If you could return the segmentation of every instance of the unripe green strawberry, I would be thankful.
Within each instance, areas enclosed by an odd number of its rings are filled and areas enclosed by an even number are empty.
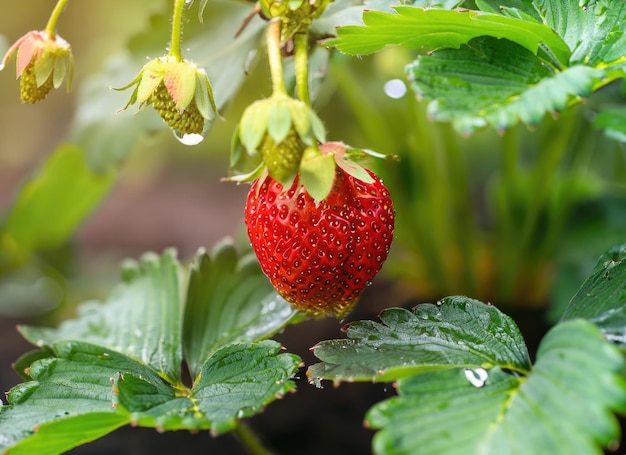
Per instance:
[[[53,87],[53,78],[52,73],[48,78],[41,86],[37,87],[36,77],[34,71],[34,63],[32,60],[24,69],[20,78],[20,99],[25,103],[27,102],[33,104],[46,98],[46,97]]]
[[[366,183],[350,175],[338,165],[330,194],[317,204],[296,179],[286,192],[282,185],[270,177],[255,182],[249,192],[245,209],[245,220],[250,241],[262,268],[279,294],[295,308],[315,317],[332,316],[342,318],[351,311],[363,290],[379,271],[388,254],[392,242],[394,226],[394,212],[388,190],[376,175],[367,170],[374,182]]]
[[[266,134],[259,147],[260,152],[267,167],[269,174],[279,181],[287,181],[291,179],[298,173],[302,156],[306,146],[300,138],[296,131],[292,128],[285,139],[278,144],[273,140],[269,134]]]
[[[204,127],[205,119],[199,111],[194,100],[182,111],[177,108],[175,103],[162,81],[157,88],[151,95],[150,101],[157,112],[170,128],[185,134],[201,134]]]

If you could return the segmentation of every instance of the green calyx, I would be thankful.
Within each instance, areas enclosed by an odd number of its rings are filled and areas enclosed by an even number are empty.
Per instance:
[[[187,60],[180,61],[170,56],[160,57],[147,63],[137,77],[127,85],[115,90],[123,90],[135,86],[128,103],[123,109],[127,108],[138,101],[140,108],[151,104],[171,129],[187,134],[200,134],[203,130],[205,121],[212,121],[217,115],[217,111],[211,85],[206,72]]]
[[[270,18],[280,18],[282,23],[281,36],[281,40],[285,41],[289,39],[299,32],[307,30],[313,20],[321,16],[321,15],[332,0],[261,0],[260,5],[264,15]]]
[[[260,157],[270,176],[285,185],[291,182],[299,172],[304,153],[307,148],[316,148],[319,142],[325,142],[325,128],[317,115],[311,108],[301,101],[294,99],[283,93],[275,93],[269,98],[257,101],[250,105],[243,113],[240,124],[235,133],[231,158],[231,166],[237,170],[238,164],[245,159],[256,156]],[[258,172],[233,178],[233,180],[244,181],[252,180],[258,176]]]

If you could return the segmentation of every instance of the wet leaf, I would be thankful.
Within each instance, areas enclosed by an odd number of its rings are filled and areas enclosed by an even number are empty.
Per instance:
[[[600,257],[593,271],[569,303],[562,317],[562,321],[578,318],[584,318],[598,325],[607,338],[622,345],[626,345],[626,243],[612,248]]]
[[[464,297],[447,297],[438,304],[420,304],[412,311],[392,307],[380,313],[381,323],[370,321],[359,321],[351,323],[347,328],[348,339],[324,341],[314,347],[313,352],[323,362],[310,366],[307,374],[310,380],[330,379],[336,381],[389,381],[427,371],[457,368],[479,368],[488,369],[496,366],[524,373],[530,369],[530,361],[525,343],[515,323],[495,307]]]
[[[253,254],[240,255],[231,241],[227,240],[215,246],[210,255],[202,250],[197,254],[191,267],[191,273],[186,298],[184,328],[184,339],[185,355],[194,378],[199,374],[202,366],[214,351],[230,344],[256,341],[269,337],[289,322],[295,314],[288,303],[277,294],[263,273]]]
[[[537,362],[527,376],[519,376],[508,373],[497,367],[488,370],[486,381],[478,387],[470,382],[462,370],[456,369],[429,372],[398,380],[398,396],[375,405],[367,415],[367,424],[380,430],[374,437],[373,445],[375,454],[402,454],[425,453],[440,455],[468,453],[556,453],[581,454],[602,453],[601,448],[614,444],[619,435],[619,424],[612,412],[626,410],[626,387],[620,374],[625,363],[619,351],[604,340],[598,329],[586,321],[576,320],[557,325],[542,341],[537,356]]]

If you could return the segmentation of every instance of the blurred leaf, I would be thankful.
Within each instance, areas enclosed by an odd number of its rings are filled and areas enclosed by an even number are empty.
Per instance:
[[[28,181],[21,190],[9,213],[4,226],[4,232],[0,231],[0,245],[4,249],[9,243],[23,253],[33,252],[40,249],[57,247],[66,241],[77,227],[106,195],[115,181],[115,176],[112,172],[102,173],[95,173],[87,167],[83,151],[77,147],[65,144],[58,146],[34,177]]]
[[[626,142],[626,107],[617,107],[615,108],[609,108],[602,111],[594,118],[593,125],[597,128],[602,129],[607,136],[619,142]]]
[[[363,14],[364,26],[347,26],[337,29],[337,38],[326,43],[336,46],[338,50],[350,54],[367,54],[378,51],[389,45],[400,45],[415,49],[424,54],[447,48],[457,48],[475,38],[485,36],[496,38],[505,38],[521,46],[536,55],[540,49],[540,45],[548,46],[559,62],[563,64],[568,63],[570,51],[561,38],[545,25],[502,15],[466,10],[423,9],[409,6],[397,6],[395,14],[377,11],[370,11]]]
[[[566,320],[577,318],[584,318],[598,325],[605,334],[606,338],[626,346],[626,243],[612,248],[600,257],[592,273],[571,300],[561,319]]]
[[[116,55],[107,61],[102,71],[93,75],[85,81],[84,86],[79,95],[79,101],[71,135],[73,141],[84,147],[87,152],[90,165],[97,169],[105,169],[124,160],[143,134],[168,128],[151,107],[134,113],[135,105],[123,112],[117,112],[127,104],[131,92],[114,92],[110,87],[122,87],[135,78],[145,63],[146,57],[155,58],[165,55],[170,36],[169,2],[163,2],[165,12],[151,17],[150,23],[143,32],[130,40],[127,52]],[[236,93],[246,76],[258,48],[262,32],[266,23],[258,18],[253,19],[241,34],[235,38],[235,33],[252,7],[249,3],[218,0],[207,4],[202,24],[194,15],[184,25],[183,57],[205,69],[210,79],[218,109],[222,109]]]
[[[457,50],[444,50],[420,57],[413,63],[407,66],[407,71],[413,83],[413,87],[419,95],[435,100],[428,105],[429,114],[436,120],[453,121],[458,130],[469,132],[478,127],[491,125],[502,130],[520,121],[529,124],[538,124],[546,113],[557,112],[591,94],[596,87],[606,82],[605,71],[584,66],[574,66],[555,74],[550,73],[531,53],[512,42],[485,37],[476,39]]]
[[[113,431],[128,423],[128,416],[122,413],[102,412],[91,412],[93,413],[80,414],[58,420],[48,421],[38,426],[32,436],[4,452],[8,455],[55,455],[66,451],[81,444],[88,443]],[[0,441],[0,447],[4,445]]]
[[[232,343],[254,342],[272,335],[289,322],[295,314],[288,303],[277,294],[261,270],[253,254],[240,256],[231,241],[225,241],[215,246],[210,255],[202,251],[197,254],[192,265],[186,300],[184,324],[184,352],[193,377],[197,376],[206,360],[217,350]]]
[[[181,296],[180,267],[173,250],[169,250],[160,257],[150,253],[144,255],[140,262],[127,261],[123,268],[123,281],[110,294],[106,303],[94,302],[87,302],[78,307],[78,319],[64,321],[58,328],[23,326],[19,329],[26,339],[39,346],[50,345],[61,340],[79,340],[112,349],[138,359],[154,368],[171,382],[178,383],[182,359],[181,337],[183,304]]]
[[[619,424],[612,411],[626,411],[626,388],[620,374],[625,362],[619,351],[604,340],[598,329],[586,321],[576,320],[557,325],[542,341],[537,356],[537,363],[526,377],[509,374],[498,367],[491,369],[485,382],[479,388],[471,384],[461,370],[435,371],[398,380],[399,396],[375,405],[368,414],[366,421],[372,428],[383,429],[374,436],[374,452],[378,454],[401,454],[424,453],[439,455],[470,453],[561,453],[585,455],[602,452],[600,447],[614,444],[619,436]]]
[[[396,308],[387,309],[380,316],[382,324],[369,321],[352,322],[347,329],[348,339],[323,341],[313,348],[313,352],[323,362],[310,366],[307,374],[310,380],[330,379],[335,380],[390,381],[422,372],[463,367],[468,368],[492,368],[496,366],[523,373],[530,369],[530,361],[526,347],[518,328],[512,320],[494,307],[466,297],[448,297],[436,304],[420,304],[412,311]]]
[[[568,221],[568,226],[562,236],[558,253],[555,259],[558,272],[553,286],[551,302],[547,314],[549,321],[555,324],[559,321],[568,306],[570,301],[580,288],[582,283],[589,278],[598,262],[598,258],[614,245],[619,244],[624,241],[624,232],[626,232],[626,197],[612,196],[606,196],[598,198],[592,198],[576,205],[573,209]]]

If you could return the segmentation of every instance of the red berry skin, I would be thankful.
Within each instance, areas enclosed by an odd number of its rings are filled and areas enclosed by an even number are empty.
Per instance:
[[[294,307],[314,318],[329,316],[343,318],[352,310],[363,290],[380,270],[392,244],[394,225],[394,212],[388,190],[374,173],[368,171],[375,182],[364,183],[337,167],[332,190],[326,198],[317,204],[296,179],[286,192],[282,185],[270,177],[255,181],[249,192],[245,209],[245,221],[252,246],[263,270],[278,293]]]

